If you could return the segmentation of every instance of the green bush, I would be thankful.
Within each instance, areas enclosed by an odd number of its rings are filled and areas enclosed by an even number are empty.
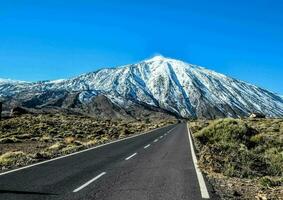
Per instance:
[[[206,127],[195,133],[194,135],[196,139],[200,144],[200,162],[203,167],[218,172],[222,172],[224,175],[232,177],[249,178],[267,176],[283,176],[283,149],[282,140],[278,137],[279,131],[278,133],[279,126],[276,121],[246,121],[238,119],[220,119],[212,122]],[[266,132],[268,129],[274,132]],[[272,128],[269,127],[271,123]]]
[[[247,126],[248,125],[239,120],[233,119],[222,119],[214,122],[207,127],[198,132],[195,136],[202,144],[204,144],[208,143],[213,144],[219,142],[223,142],[225,143],[229,142],[241,144],[242,143],[249,147],[254,145],[254,141],[251,141],[251,137],[257,133],[256,130],[253,129]]]
[[[259,181],[260,185],[265,188],[268,187],[282,186],[283,184],[283,178],[275,179],[270,178],[272,177],[265,177],[267,176],[260,178]]]

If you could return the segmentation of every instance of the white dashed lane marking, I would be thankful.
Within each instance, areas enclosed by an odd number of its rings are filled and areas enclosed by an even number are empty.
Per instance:
[[[133,154],[125,159],[126,160],[128,160],[132,158],[138,154],[136,153]]]
[[[106,173],[107,172],[102,172],[102,173],[90,180],[81,186],[74,190],[72,191],[75,193],[81,190],[86,187],[93,182],[97,180],[101,177],[105,175]]]

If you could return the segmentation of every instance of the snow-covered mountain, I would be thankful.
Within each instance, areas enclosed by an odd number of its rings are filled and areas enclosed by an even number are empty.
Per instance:
[[[83,104],[88,104],[92,99],[98,95],[104,95],[114,104],[126,110],[130,106],[135,104],[157,108],[173,113],[183,117],[206,117],[210,118],[219,117],[233,117],[246,116],[252,112],[260,112],[272,117],[279,116],[283,116],[283,99],[274,93],[247,83],[237,80],[204,68],[177,60],[160,56],[155,56],[153,58],[134,64],[113,68],[108,68],[82,75],[74,78],[54,81],[44,81],[33,83],[5,80],[0,79],[0,97],[7,99],[24,102],[30,99],[47,92],[54,91],[53,96],[59,95],[61,91],[74,92],[78,92],[78,100]]]

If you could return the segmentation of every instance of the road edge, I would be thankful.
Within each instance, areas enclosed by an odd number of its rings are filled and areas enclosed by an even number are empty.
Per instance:
[[[202,198],[205,199],[210,199],[209,193],[203,176],[202,173],[199,168],[197,162],[197,158],[195,152],[193,143],[192,138],[189,127],[188,123],[186,123],[187,131],[189,139],[191,153],[193,161],[193,162],[197,176],[198,181],[201,193]]]

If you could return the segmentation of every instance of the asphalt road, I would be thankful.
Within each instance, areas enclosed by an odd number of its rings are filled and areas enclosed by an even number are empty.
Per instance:
[[[24,169],[3,175],[0,175],[0,200],[34,199],[39,200],[43,199],[82,200],[86,199],[97,200],[193,200],[202,199],[198,178],[192,159],[186,124],[180,124],[162,128],[140,136],[124,140],[67,157]],[[210,194],[211,199],[217,198]]]

